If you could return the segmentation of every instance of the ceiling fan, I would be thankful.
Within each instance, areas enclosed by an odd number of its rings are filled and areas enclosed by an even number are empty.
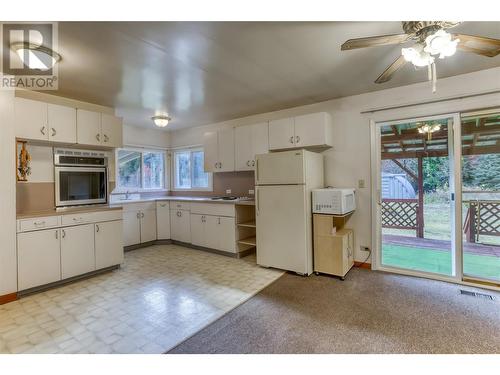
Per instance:
[[[449,33],[446,30],[456,26],[461,22],[433,21],[403,21],[402,26],[405,33],[401,34],[367,37],[347,40],[341,47],[341,51],[375,46],[399,44],[411,41],[416,41],[410,48],[402,48],[402,54],[376,79],[375,83],[383,83],[389,81],[396,72],[409,62],[418,67],[428,67],[429,80],[433,80],[433,93],[435,89],[436,74],[435,61],[436,56],[442,59],[453,55],[457,49],[489,57],[497,56],[500,52],[500,40],[486,37]]]

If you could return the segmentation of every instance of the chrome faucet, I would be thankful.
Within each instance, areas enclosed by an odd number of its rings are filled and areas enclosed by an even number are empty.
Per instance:
[[[130,195],[130,193],[128,189],[125,194],[125,200],[128,200]]]

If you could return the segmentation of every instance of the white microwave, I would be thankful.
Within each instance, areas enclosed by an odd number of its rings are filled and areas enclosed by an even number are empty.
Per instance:
[[[316,189],[312,190],[312,209],[314,214],[315,213],[337,215],[343,215],[355,210],[356,206],[355,201],[355,189],[325,188],[323,189]]]

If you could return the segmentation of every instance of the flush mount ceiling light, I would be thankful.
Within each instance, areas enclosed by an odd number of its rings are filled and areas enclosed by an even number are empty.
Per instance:
[[[13,51],[17,54],[24,65],[31,69],[46,71],[52,68],[62,59],[60,55],[56,52],[47,47],[29,43],[25,42],[17,42],[19,43],[14,43],[10,46]]]
[[[158,116],[154,116],[151,118],[156,126],[161,128],[166,127],[171,119],[169,116],[165,115],[156,115]]]
[[[428,138],[428,140],[431,140],[432,136],[432,133],[439,131],[441,129],[441,125],[438,123],[430,124],[426,123],[419,125],[417,129],[419,134],[427,134]]]

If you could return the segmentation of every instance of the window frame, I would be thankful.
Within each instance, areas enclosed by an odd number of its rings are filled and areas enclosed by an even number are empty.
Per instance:
[[[168,165],[167,150],[163,149],[148,148],[127,147],[117,148],[114,153],[115,159],[115,188],[112,193],[123,193],[128,192],[133,193],[156,192],[163,192],[168,191],[168,178],[169,172]],[[131,151],[140,153],[140,174],[141,188],[131,188],[123,187],[119,186],[119,159],[118,155],[121,150]],[[162,154],[163,158],[163,174],[162,178],[163,182],[163,188],[144,188],[144,177],[143,172],[144,154],[146,153],[158,153]]]
[[[187,148],[180,148],[171,150],[171,191],[190,191],[197,192],[195,191],[204,192],[213,192],[213,174],[210,172],[206,172],[208,175],[208,187],[199,187],[183,188],[177,187],[176,157],[175,156],[176,153],[184,153],[189,152],[190,156],[190,164],[191,186],[193,179],[193,153],[202,151],[205,158],[205,153],[203,147],[189,147]]]

